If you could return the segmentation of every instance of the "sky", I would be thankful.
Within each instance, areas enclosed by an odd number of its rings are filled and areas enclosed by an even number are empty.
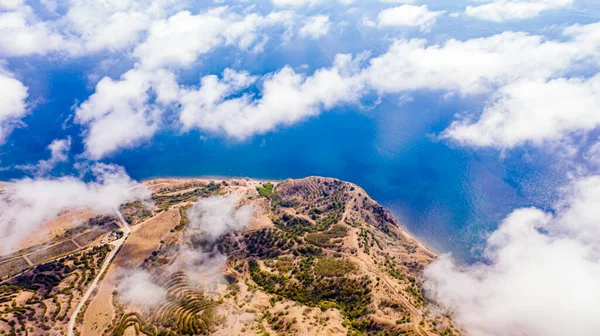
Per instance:
[[[167,134],[172,139],[194,136],[199,146],[214,140],[230,148],[310,128],[311,122],[333,118],[343,120],[373,118],[384,143],[391,143],[401,136],[394,124],[403,122],[417,130],[444,110],[443,123],[430,124],[423,136],[462,155],[495,157],[506,169],[536,176],[527,183],[544,202],[525,201],[499,213],[479,208],[482,217],[492,218],[496,226],[484,236],[479,260],[467,265],[442,249],[440,259],[425,270],[429,297],[442,303],[471,335],[532,335],[591,335],[598,329],[600,265],[599,241],[600,161],[600,3],[592,0],[369,0],[266,0],[262,1],[114,0],[0,0],[0,172],[14,180],[0,203],[0,228],[6,233],[2,245],[9,250],[45,220],[67,209],[90,208],[102,214],[125,200],[145,199],[149,196],[117,161],[123,157],[152,146]],[[503,203],[504,193],[485,197],[486,203]],[[472,200],[482,196],[456,186]],[[493,180],[478,180],[492,190],[496,186]],[[514,161],[530,161],[527,170]],[[394,157],[402,148],[382,153]],[[64,197],[55,197],[62,190],[68,190]]]

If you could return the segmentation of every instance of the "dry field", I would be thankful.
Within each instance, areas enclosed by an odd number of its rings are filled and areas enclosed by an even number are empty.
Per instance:
[[[32,263],[36,264],[48,261],[62,255],[68,254],[78,249],[78,246],[70,240],[67,240],[60,243],[53,245],[49,247],[35,252],[26,256],[31,260]]]
[[[113,304],[113,293],[116,288],[116,282],[121,269],[129,269],[137,267],[140,264],[154,251],[158,249],[164,236],[168,234],[172,228],[179,224],[180,219],[179,210],[174,209],[160,213],[154,217],[134,227],[129,237],[116,256],[108,270],[105,278],[98,287],[98,292],[92,299],[85,312],[82,333],[84,335],[103,335],[105,331],[111,324],[115,316]]]
[[[0,279],[14,275],[29,267],[29,263],[22,257],[17,257],[12,259],[4,261],[0,263]]]
[[[66,212],[54,219],[46,222],[42,225],[40,229],[33,232],[17,247],[17,250],[21,250],[36,245],[45,243],[55,237],[62,237],[69,230],[81,225],[94,216],[92,213],[88,211],[78,210]]]
[[[132,228],[131,234],[116,258],[114,264],[123,268],[135,268],[145,260],[151,253],[159,248],[161,240],[179,223],[181,219],[179,210],[172,209],[158,214],[145,222]]]

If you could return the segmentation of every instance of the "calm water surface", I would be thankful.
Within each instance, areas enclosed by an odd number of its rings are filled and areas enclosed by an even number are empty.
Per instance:
[[[375,107],[373,102],[365,101],[363,108],[348,106],[324,113],[320,116],[241,143],[193,132],[181,134],[174,130],[166,131],[139,147],[122,152],[104,161],[122,165],[134,179],[144,179],[165,176],[243,176],[274,179],[299,178],[311,175],[329,176],[353,182],[361,186],[374,198],[392,211],[411,233],[438,251],[449,251],[468,262],[478,257],[485,236],[494,229],[502,218],[516,207],[537,205],[546,208],[553,202],[555,195],[546,191],[565,182],[564,168],[532,149],[525,149],[504,155],[496,151],[478,151],[453,145],[440,138],[439,134],[449,125],[455,113],[472,110],[478,107],[475,102],[443,100],[438,93],[415,95],[402,105],[397,98],[387,97]],[[83,101],[93,90],[86,75],[94,68],[73,65],[67,72],[63,64],[41,71],[26,64],[13,64],[25,78],[36,78],[26,82],[33,97],[39,97],[35,111],[23,121],[28,127],[17,129],[0,150],[0,166],[5,167],[36,162],[49,156],[45,148],[55,138],[73,137],[72,153],[82,153],[81,129],[70,122],[73,103]],[[73,163],[82,159],[74,157],[71,161],[58,167],[55,175],[73,174]],[[0,179],[4,180],[23,177],[23,172],[12,169],[2,169]],[[268,57],[263,62],[276,62]],[[189,82],[198,81],[190,75]],[[324,56],[323,63],[330,62]]]

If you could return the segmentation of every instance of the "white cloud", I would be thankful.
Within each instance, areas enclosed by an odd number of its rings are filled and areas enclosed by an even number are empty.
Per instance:
[[[96,160],[114,152],[119,149],[132,147],[153,136],[159,128],[161,121],[161,117],[168,105],[176,100],[178,92],[178,86],[173,73],[165,70],[147,71],[133,69],[123,74],[120,80],[113,80],[107,77],[103,78],[96,86],[96,92],[76,109],[76,122],[87,126],[85,142],[86,154],[89,158]]]
[[[81,48],[94,52],[100,50],[107,49],[112,51],[117,50],[133,45],[139,40],[143,31],[148,28],[151,22],[151,17],[144,12],[133,9],[132,4],[125,1],[120,5],[112,1],[73,1],[66,16],[68,21],[69,29],[72,33],[81,36]]]
[[[369,86],[382,93],[398,93],[414,90],[439,90],[445,92],[456,92],[462,95],[487,94],[495,92],[478,121],[460,120],[455,122],[443,135],[469,145],[509,148],[528,142],[539,144],[549,140],[561,140],[572,133],[596,129],[600,122],[596,108],[598,104],[598,76],[588,79],[575,78],[567,79],[560,77],[582,65],[598,64],[600,43],[599,23],[587,25],[577,25],[566,28],[563,32],[565,40],[547,40],[540,36],[516,32],[506,32],[488,37],[461,41],[452,39],[440,45],[426,45],[425,40],[396,40],[386,53],[371,60],[371,64],[364,72]]]
[[[152,308],[165,301],[167,297],[167,293],[165,289],[156,283],[153,279],[151,274],[143,270],[134,270],[126,274],[120,279],[118,280],[117,289],[119,292],[119,299],[126,303],[147,308]]]
[[[5,0],[0,3],[0,10],[15,10],[19,9],[25,5],[25,4],[24,0]]]
[[[552,229],[557,232],[573,237],[592,246],[597,246],[600,241],[600,207],[596,206],[600,203],[600,176],[592,176],[585,178],[581,178],[573,181],[569,187],[563,189],[563,199],[557,203],[556,208],[558,215],[555,217],[557,222]]]
[[[21,2],[5,7],[6,12],[0,14],[0,53],[9,56],[22,56],[55,52],[72,56],[77,56],[107,50],[113,52],[130,48],[137,44],[154,21],[161,19],[189,5],[185,0],[159,0],[155,1],[147,0],[136,1],[130,0],[107,0],[103,1],[89,0],[71,0],[60,4],[55,1],[42,1],[42,3],[54,16],[45,21],[41,20],[32,7],[28,6]],[[55,15],[58,12],[65,12],[62,16]]]
[[[51,27],[46,23],[38,20],[30,7],[23,4],[5,7],[11,11],[0,12],[0,55],[9,56],[19,56],[35,54],[43,54],[63,48],[66,43],[63,36],[53,31]]]
[[[189,224],[184,234],[183,247],[178,253],[174,262],[167,268],[171,272],[182,271],[186,273],[192,285],[210,290],[215,284],[224,283],[225,279],[221,271],[227,260],[227,256],[217,250],[217,240],[228,233],[242,229],[249,225],[255,209],[251,204],[242,205],[243,198],[235,193],[222,196],[214,196],[198,200],[187,212]]]
[[[421,30],[426,31],[433,25],[434,25],[438,17],[442,15],[445,11],[430,11],[427,5],[418,6],[410,5],[402,5],[402,6],[386,9],[380,12],[378,16],[378,26],[399,26],[420,27]]]
[[[597,140],[594,144],[590,146],[584,154],[584,158],[591,166],[595,166],[596,168],[600,168],[600,141]]]
[[[190,66],[199,56],[222,46],[234,45],[242,49],[252,48],[257,51],[267,38],[260,30],[275,25],[286,27],[293,24],[292,12],[273,12],[265,16],[252,13],[242,15],[229,11],[227,7],[221,7],[194,15],[187,11],[180,12],[167,19],[153,22],[145,41],[136,47],[132,55],[140,60],[134,68],[123,74],[119,80],[114,80],[105,76],[96,86],[96,92],[76,109],[76,122],[86,125],[85,136],[86,157],[97,160],[120,149],[133,147],[150,138],[160,129],[164,113],[173,107],[182,93],[173,73],[169,68]]]
[[[466,15],[483,20],[498,22],[526,19],[538,16],[541,12],[556,9],[567,7],[573,4],[575,0],[492,0],[485,4],[474,6],[467,6],[465,11]]]
[[[42,20],[32,7],[18,1],[4,5],[4,11],[0,11],[0,54],[10,57],[52,53],[76,57],[106,51],[113,52],[134,50],[134,54],[144,66],[155,68],[171,65],[184,66],[194,61],[198,55],[209,52],[217,46],[228,45],[236,45],[244,50],[254,46],[258,51],[268,38],[266,34],[260,33],[260,29],[279,24],[290,30],[294,23],[294,13],[286,11],[273,12],[265,16],[245,11],[241,15],[226,6],[216,8],[197,14],[184,10],[193,5],[187,0],[103,0],[70,0],[62,3],[44,2],[53,10],[64,14]],[[138,46],[143,39],[143,44]]]
[[[529,335],[561,336],[566,335],[596,335],[600,322],[596,317],[600,312],[600,290],[597,285],[600,280],[600,255],[596,245],[600,238],[598,204],[600,197],[600,176],[593,176],[574,181],[556,208],[556,216],[534,208],[517,209],[503,221],[498,230],[489,237],[485,254],[489,262],[466,266],[457,266],[449,255],[444,255],[426,269],[428,295],[446,305],[452,312],[455,319],[465,331],[474,336]]]
[[[201,80],[198,90],[187,90],[183,93],[180,101],[182,106],[180,113],[180,119],[185,129],[189,129],[203,123],[199,119],[204,112],[212,110],[227,97],[248,87],[256,81],[256,77],[250,75],[246,72],[237,72],[231,69],[225,69],[220,80],[216,75],[204,76]]]
[[[451,39],[442,44],[427,45],[425,40],[418,39],[408,40],[396,40],[385,54],[371,60],[371,65],[367,71],[367,75],[372,86],[380,92],[394,92],[425,89],[432,90],[457,91],[462,94],[484,93],[510,83],[525,79],[545,79],[563,74],[576,63],[585,59],[597,58],[600,45],[599,23],[585,26],[573,26],[563,32],[569,39],[565,41],[545,40],[542,36],[532,35],[520,32],[505,32],[487,37],[462,41]]]
[[[156,21],[164,18],[187,6],[186,1],[176,0],[143,0],[139,1],[129,0],[108,0],[104,1],[88,0],[71,0],[68,11],[64,19],[68,33],[73,34],[79,38],[83,49],[87,52],[95,52],[101,50],[109,50],[114,51],[133,46],[138,43],[147,29]]]
[[[588,131],[600,126],[600,74],[588,79],[582,79],[578,78],[568,79],[561,78],[548,81],[541,80],[516,82],[503,87],[495,94],[491,103],[485,108],[483,113],[477,121],[456,121],[446,130],[444,135],[461,143],[473,146],[490,146],[502,148],[511,148],[527,142],[539,145],[548,140],[558,140],[576,131]]]
[[[198,200],[187,212],[187,216],[189,220],[189,230],[199,230],[201,235],[205,238],[214,241],[224,234],[245,228],[250,222],[254,209],[252,205],[246,205],[240,206],[241,198],[235,194],[231,194],[226,196],[213,196]]]
[[[329,16],[325,15],[317,15],[309,18],[307,23],[298,31],[301,36],[310,37],[316,39],[324,36],[328,33],[331,24],[329,20]]]
[[[187,11],[180,12],[165,20],[154,22],[150,28],[148,38],[134,50],[134,56],[139,59],[142,67],[151,69],[168,66],[178,66],[183,67],[191,65],[201,54],[207,53],[220,46],[235,45],[242,49],[247,49],[256,44],[260,37],[267,39],[266,35],[260,34],[259,29],[278,24],[284,25],[291,24],[292,12],[273,12],[266,16],[262,16],[252,13],[244,16],[228,11],[227,7],[220,7],[200,14],[194,15]]]
[[[27,113],[27,107],[26,100],[28,97],[28,88],[18,80],[14,78],[13,74],[3,69],[0,65],[0,94],[0,144],[4,143],[6,139],[20,119]]]
[[[242,49],[259,50],[266,39],[265,28],[275,25],[289,28],[295,16],[289,12],[274,12],[265,16],[253,13],[241,15],[230,11],[226,6],[195,14],[185,11],[151,24],[147,38],[134,50],[133,55],[140,62],[117,81],[106,77],[98,83],[96,92],[77,109],[77,122],[87,126],[85,143],[87,157],[99,159],[120,149],[134,146],[151,137],[161,128],[164,113],[180,103],[180,120],[184,130],[197,129],[241,140],[270,131],[279,126],[292,124],[343,103],[357,102],[365,91],[373,90],[379,93],[404,93],[417,90],[436,90],[464,95],[487,94],[511,83],[545,81],[562,75],[581,62],[591,60],[599,62],[600,24],[576,25],[563,30],[565,40],[548,40],[541,36],[518,32],[509,32],[463,41],[451,39],[441,44],[428,45],[424,39],[395,40],[386,53],[370,60],[370,65],[361,69],[358,64],[341,55],[337,59],[353,65],[343,70],[338,64],[318,70],[311,76],[300,74],[288,67],[267,75],[260,81],[261,97],[243,92],[255,79],[245,74],[251,81],[236,82],[211,76],[205,78],[198,89],[180,88],[172,71],[166,69],[190,66],[202,55],[222,46],[236,46]],[[299,34],[323,35],[328,23],[325,16],[314,16]],[[427,7],[406,5],[388,10],[408,8],[428,11]],[[416,19],[413,23],[425,29],[429,21]]]
[[[128,177],[124,170],[120,167],[110,165],[98,164],[91,168],[96,181],[87,183],[73,177],[64,177],[55,179],[45,178],[32,179],[28,178],[16,181],[5,186],[4,191],[0,198],[0,230],[3,234],[1,242],[0,253],[8,253],[20,243],[31,231],[40,230],[41,224],[59,215],[64,210],[89,210],[97,214],[112,214],[119,205],[128,201],[149,197],[149,191]]]
[[[239,94],[255,80],[244,72],[237,73],[227,70],[222,79],[212,76],[205,77],[198,89],[182,89],[181,100],[180,120],[185,130],[197,128],[212,133],[223,134],[240,140],[272,130],[281,125],[289,125],[343,103],[355,103],[367,90],[374,90],[380,93],[404,93],[417,90],[438,90],[446,92],[458,92],[463,95],[486,94],[513,83],[544,82],[557,75],[561,75],[576,64],[596,57],[600,41],[595,25],[574,26],[563,31],[568,40],[561,41],[546,40],[539,36],[510,32],[464,41],[450,40],[443,44],[427,46],[425,40],[396,40],[383,55],[371,59],[368,66],[361,68],[360,61],[352,60],[348,55],[339,55],[333,67],[319,69],[311,76],[304,76],[287,67],[262,79],[262,88],[260,98],[247,94]],[[560,124],[565,130],[576,129],[582,123]],[[235,76],[240,76],[241,80],[231,80]],[[582,102],[582,107],[591,104]]]
[[[69,137],[65,139],[54,139],[51,143],[47,148],[51,151],[51,157],[49,160],[53,162],[65,162],[68,158],[68,151],[70,150],[71,142],[71,138]]]
[[[272,0],[272,3],[276,6],[296,6],[296,7],[300,6],[304,6],[308,5],[311,6],[321,2],[323,0]]]
[[[230,74],[224,72],[223,79],[219,81],[212,77],[203,80],[197,93],[189,92],[182,98],[180,119],[185,129],[197,128],[214,133],[220,133],[241,140],[254,135],[267,132],[280,125],[289,125],[311,116],[319,114],[322,109],[329,109],[341,103],[354,102],[359,99],[363,88],[362,80],[356,75],[358,68],[358,61],[349,55],[336,55],[333,67],[320,69],[310,76],[297,73],[288,66],[273,74],[269,74],[263,79],[261,97],[257,98],[249,94],[244,94],[240,97],[225,99],[240,86],[232,85],[232,81],[228,79]],[[217,92],[206,100],[204,92]],[[250,84],[247,80],[243,84]]]
[[[51,154],[50,158],[46,160],[41,160],[35,165],[17,166],[17,168],[33,172],[37,176],[43,176],[50,172],[58,163],[64,162],[68,160],[68,153],[70,149],[71,143],[71,138],[67,137],[66,139],[56,139],[51,142],[47,147],[48,150],[50,150]]]

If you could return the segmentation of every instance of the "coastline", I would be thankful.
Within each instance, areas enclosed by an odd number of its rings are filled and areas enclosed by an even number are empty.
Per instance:
[[[243,176],[210,175],[201,175],[199,176],[168,176],[154,177],[141,180],[140,183],[144,183],[159,180],[195,180],[208,181],[215,180],[213,181],[232,180],[246,180],[262,182],[273,182],[278,183],[288,179],[297,180],[314,177],[316,178],[335,179],[347,183],[364,191],[365,194],[391,214],[396,221],[400,230],[402,231],[405,236],[419,244],[424,249],[437,258],[439,255],[444,253],[432,247],[419,238],[418,238],[408,230],[407,226],[402,224],[402,221],[399,220],[396,215],[385,206],[381,205],[377,200],[372,198],[369,193],[360,186],[352,182],[347,181],[334,177],[330,177],[315,175],[311,175],[303,177],[297,178],[278,179],[258,178]]]
[[[261,182],[273,182],[278,183],[287,180],[287,179],[279,179],[257,178],[246,176],[209,175],[202,175],[198,176],[158,176],[150,178],[146,178],[138,181],[139,183],[144,184],[152,181],[163,180],[197,180],[206,181],[241,180],[247,180]],[[381,206],[393,216],[397,223],[399,228],[406,237],[416,242],[423,248],[436,257],[443,253],[425,243],[422,239],[418,238],[408,230],[407,226],[402,224],[402,221],[399,220],[395,214],[386,207],[380,204],[377,200],[373,199],[367,191],[363,189],[360,185],[334,177],[330,177],[315,175],[304,176],[306,177],[294,178],[287,178],[294,180],[298,180],[312,177],[338,180],[352,185],[362,190],[374,201]],[[12,181],[0,181],[0,192],[5,187],[15,182]]]

